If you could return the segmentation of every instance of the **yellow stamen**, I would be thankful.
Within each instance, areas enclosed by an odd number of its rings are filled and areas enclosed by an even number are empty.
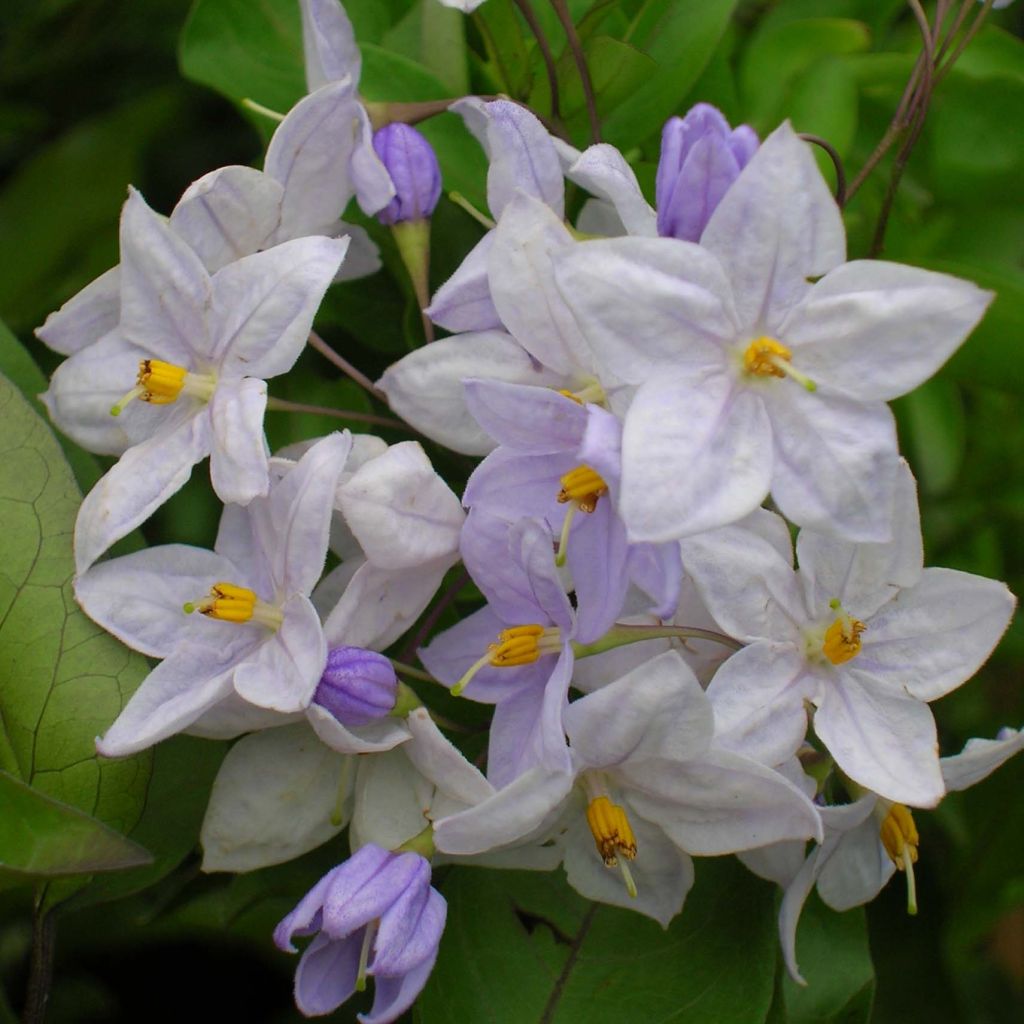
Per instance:
[[[183,367],[155,359],[140,360],[136,384],[127,394],[110,408],[111,415],[118,416],[127,404],[136,399],[152,404],[162,405],[174,402],[183,392],[207,399],[212,395],[216,381],[212,375],[191,373]]]
[[[890,805],[887,814],[880,824],[880,839],[888,855],[899,870],[906,873],[908,889],[908,914],[917,914],[916,885],[913,866],[918,859],[919,836],[911,812],[905,805],[895,803]]]
[[[490,644],[486,653],[471,666],[450,691],[453,696],[460,696],[473,677],[486,665],[502,668],[511,668],[533,663],[541,656],[558,653],[561,649],[561,631],[556,627],[544,627],[538,624],[527,624],[508,628],[499,633],[497,643]]]
[[[757,376],[791,377],[799,383],[807,390],[812,392],[816,390],[816,383],[791,365],[792,351],[776,339],[766,336],[761,336],[750,343],[743,354],[743,366],[747,373]]]
[[[858,655],[862,645],[860,637],[866,628],[864,623],[851,617],[841,610],[841,605],[835,600],[829,603],[836,610],[840,610],[840,614],[825,632],[821,650],[832,664],[837,665],[847,662]]]
[[[209,596],[197,602],[189,602],[184,605],[185,614],[191,614],[197,611],[208,617],[219,620],[242,624],[254,621],[275,630],[280,628],[283,618],[280,609],[258,598],[253,590],[225,582],[218,582],[211,589]]]
[[[576,502],[581,512],[592,513],[595,509],[599,498],[607,492],[608,488],[602,477],[588,466],[580,465],[561,477],[560,481],[562,487],[557,496],[558,503]]]
[[[603,405],[606,401],[606,394],[600,382],[591,378],[591,382],[586,384],[576,391],[565,389],[558,389],[558,393],[580,405],[591,403]]]
[[[587,806],[586,815],[598,852],[607,867],[617,867],[620,855],[629,860],[635,859],[637,852],[636,840],[623,808],[619,805],[612,803],[609,797],[601,795],[591,800]]]

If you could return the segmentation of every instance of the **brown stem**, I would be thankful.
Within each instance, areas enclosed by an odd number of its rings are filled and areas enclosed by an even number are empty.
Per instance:
[[[952,26],[941,45],[936,55],[936,61],[940,62],[958,34],[972,9],[976,9],[976,0],[962,0],[960,9]]]
[[[466,97],[451,97],[442,99],[410,102],[385,102],[363,101],[375,131],[391,123],[398,122],[412,125],[447,111],[451,105]],[[481,95],[477,98],[487,101],[495,100],[501,97],[490,95]]]
[[[985,0],[984,4],[973,22],[949,57],[936,74],[934,85],[936,86],[943,80],[980,29],[992,7],[995,0]]]
[[[576,65],[584,93],[590,128],[591,144],[600,143],[600,126],[592,80],[582,45],[567,4],[566,0],[549,0],[561,23]]]
[[[387,403],[387,398],[384,392],[377,388],[369,378],[345,359],[321,338],[315,331],[311,331],[308,340],[308,344],[349,377],[381,402]]]
[[[530,0],[515,0],[516,5],[522,14],[535,38],[543,60],[549,82],[550,96],[550,115],[553,122],[557,123],[561,120],[560,109],[560,101],[557,68],[550,45],[542,26],[532,8]]]
[[[821,137],[807,133],[800,133],[800,138],[823,149],[829,156],[833,164],[836,176],[835,198],[837,203],[841,208],[846,202],[846,178],[844,166],[840,155],[833,145]]]
[[[23,1024],[41,1024],[45,1021],[46,1011],[52,981],[56,934],[56,922],[53,913],[43,909],[41,894],[34,909],[30,971],[25,1005],[22,1018]]]
[[[368,423],[388,427],[406,430],[408,426],[400,420],[372,413],[350,410],[345,410],[290,401],[275,397],[269,397],[267,407],[269,411],[278,411],[317,414],[351,421]]]
[[[444,611],[453,604],[458,595],[470,580],[468,573],[464,568],[451,583],[425,618],[419,629],[402,653],[403,658],[412,660],[420,646],[422,646]]]

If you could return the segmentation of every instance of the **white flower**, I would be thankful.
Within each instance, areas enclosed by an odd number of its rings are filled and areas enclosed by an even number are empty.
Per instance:
[[[886,401],[908,392],[930,376],[962,342],[981,316],[992,296],[968,282],[910,267],[876,261],[844,262],[845,243],[841,216],[807,147],[786,124],[768,138],[721,200],[697,245],[668,238],[627,238],[593,241],[566,248],[554,256],[555,279],[600,367],[602,383],[639,386],[624,422],[621,510],[633,540],[665,541],[735,521],[756,508],[770,490],[781,511],[792,521],[857,540],[878,541],[888,537],[897,459],[895,431]]]

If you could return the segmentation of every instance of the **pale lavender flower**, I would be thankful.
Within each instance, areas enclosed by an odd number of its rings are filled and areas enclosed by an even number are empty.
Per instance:
[[[441,195],[441,174],[436,155],[430,143],[419,131],[407,124],[396,122],[379,129],[373,136],[374,149],[388,171],[395,188],[395,197],[377,213],[378,220],[387,225],[430,218]]]
[[[360,726],[388,715],[394,708],[397,692],[397,676],[389,659],[381,654],[357,647],[341,646],[329,651],[325,668],[312,700],[346,726]]]

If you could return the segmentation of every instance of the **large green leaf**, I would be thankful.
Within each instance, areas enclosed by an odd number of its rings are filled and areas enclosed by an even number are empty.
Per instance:
[[[617,1024],[627,1021],[684,1021],[689,1024],[762,1024],[772,999],[776,937],[771,889],[744,871],[734,860],[697,861],[697,883],[682,912],[667,930],[633,912],[590,903],[570,890],[561,875],[455,869],[441,886],[450,910],[437,966],[418,1004],[417,1019],[425,1024],[488,1020],[492,1024]]]
[[[0,876],[10,873],[36,879],[114,870],[144,865],[151,859],[147,851],[89,815],[43,794],[6,772],[0,770],[0,821],[4,822],[0,834]]]
[[[634,146],[660,130],[664,121],[678,110],[679,105],[710,60],[736,5],[736,0],[648,0],[640,10],[624,41],[649,55],[658,65],[656,71],[607,117],[603,124],[603,138],[623,148]]]
[[[147,672],[146,662],[94,625],[76,606],[71,587],[73,572],[71,536],[80,495],[69,467],[48,427],[6,377],[0,377],[0,517],[5,525],[0,537],[0,746],[0,767],[38,790],[93,816],[127,834],[139,818],[150,772],[149,754],[114,762],[97,758],[93,740],[115,719],[131,691]]]

